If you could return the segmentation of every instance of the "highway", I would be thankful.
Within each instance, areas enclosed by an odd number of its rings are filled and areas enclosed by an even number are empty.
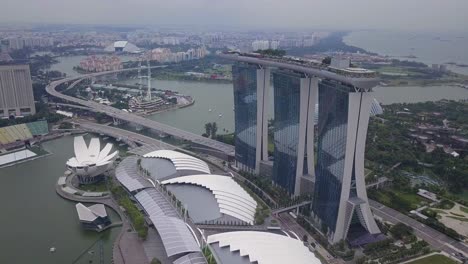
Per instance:
[[[432,228],[425,225],[420,222],[393,209],[385,206],[373,200],[368,200],[374,214],[375,215],[381,218],[385,221],[395,224],[401,222],[413,228],[416,236],[424,240],[430,244],[435,249],[444,251],[452,255],[459,252],[464,254],[468,258],[468,247],[465,243],[457,241],[437,231]]]
[[[234,156],[234,146],[229,145],[218,141],[203,137],[199,135],[176,128],[133,114],[110,106],[104,105],[94,102],[80,99],[62,94],[56,90],[57,86],[69,82],[74,81],[72,85],[76,85],[81,80],[87,79],[98,76],[128,71],[137,70],[138,68],[127,69],[88,74],[75,77],[71,77],[51,82],[46,88],[47,93],[55,97],[90,108],[92,111],[104,113],[109,116],[118,119],[135,124],[164,133],[164,134],[171,135],[177,138],[189,141],[207,147],[211,148],[229,156]]]
[[[156,139],[140,134],[127,130],[109,126],[98,124],[83,120],[74,120],[73,123],[77,124],[84,130],[101,134],[105,134],[112,137],[117,138],[123,139],[125,141],[130,141],[138,143],[144,145],[158,147],[161,149],[166,149],[171,150],[177,148],[174,146],[166,143]]]

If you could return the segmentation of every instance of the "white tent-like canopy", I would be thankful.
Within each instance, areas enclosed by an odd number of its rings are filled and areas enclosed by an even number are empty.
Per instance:
[[[175,151],[169,150],[157,150],[144,155],[144,157],[149,158],[159,158],[166,159],[172,162],[177,170],[181,175],[196,174],[210,174],[211,172],[207,163],[199,159],[183,153]]]
[[[236,182],[230,176],[212,175],[205,175],[194,175],[179,177],[163,181],[162,184],[191,184],[201,186],[209,190],[213,193],[218,204],[221,213],[231,216],[250,224],[254,224],[257,202]]]
[[[211,245],[218,243],[220,248],[229,247],[230,252],[239,252],[241,257],[247,256],[252,263],[265,264],[283,264],[287,263],[296,264],[321,264],[320,260],[305,246],[302,241],[286,236],[266,232],[250,231],[238,231],[234,232],[226,232],[208,236],[207,243]]]

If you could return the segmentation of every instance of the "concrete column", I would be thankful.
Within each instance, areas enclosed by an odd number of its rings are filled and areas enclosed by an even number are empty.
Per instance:
[[[257,69],[257,116],[256,139],[256,156],[255,173],[258,174],[260,169],[260,161],[268,159],[268,119],[267,121],[268,98],[270,83],[270,69],[266,68]]]
[[[269,102],[271,87],[270,81],[271,71],[268,67],[265,70],[264,87],[263,100],[262,102],[263,106],[262,113],[263,111],[262,122],[262,160],[267,162],[268,158],[268,122]]]
[[[332,238],[332,243],[336,243],[340,240],[345,238],[345,223],[347,203],[350,193],[352,173],[353,167],[357,133],[359,120],[361,99],[361,93],[349,93],[349,101],[347,123],[347,129],[346,148],[344,164],[344,171],[342,181],[342,185],[336,225],[335,231]]]
[[[307,163],[309,171],[309,174],[315,176],[315,159],[314,146],[315,140],[314,142],[315,134],[315,106],[318,100],[318,78],[314,77],[316,78],[311,78],[310,85],[309,99],[308,106],[307,131],[307,140],[306,138],[307,146]]]
[[[295,186],[294,195],[300,195],[300,190],[301,178],[303,175],[304,160],[305,152],[306,135],[308,116],[309,100],[310,92],[310,88],[311,78],[300,78],[300,106],[299,123],[297,155],[297,161],[296,171]]]
[[[361,105],[359,123],[356,142],[355,159],[355,168],[356,186],[357,194],[359,198],[365,201],[365,203],[360,205],[362,216],[363,226],[367,229],[369,233],[373,234],[380,233],[380,231],[371,212],[366,191],[365,180],[364,164],[365,154],[365,149],[367,134],[368,125],[369,121],[370,111],[373,99],[372,93],[361,93]]]

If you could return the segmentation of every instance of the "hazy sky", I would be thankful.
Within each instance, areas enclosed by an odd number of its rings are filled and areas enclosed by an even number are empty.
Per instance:
[[[0,0],[0,22],[33,22],[79,24],[148,24],[153,25],[162,24],[203,26],[208,25],[215,25],[248,28],[277,28],[315,28],[338,29],[401,29],[413,31],[439,31],[443,30],[458,31],[468,31],[468,0]]]

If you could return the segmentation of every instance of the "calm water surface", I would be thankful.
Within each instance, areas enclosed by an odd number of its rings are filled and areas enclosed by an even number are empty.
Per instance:
[[[73,137],[65,137],[43,143],[44,148],[53,154],[48,156],[9,167],[0,169],[0,199],[2,203],[0,218],[0,225],[2,229],[0,237],[0,263],[13,263],[22,264],[37,263],[58,264],[71,263],[84,251],[102,236],[104,248],[105,263],[110,263],[112,246],[113,241],[121,228],[117,228],[100,233],[85,231],[80,226],[75,208],[75,203],[60,198],[55,191],[55,184],[58,178],[63,175],[66,160],[73,156]],[[87,254],[76,263],[89,263],[89,259],[99,264],[98,257],[99,250],[96,245],[90,249],[95,251],[94,255]],[[119,218],[110,208],[107,209],[113,221]],[[56,252],[52,254],[49,251],[50,247],[56,247]]]
[[[189,107],[161,113],[150,116],[148,118],[185,130],[200,134],[204,133],[204,124],[208,122],[216,122],[218,126],[218,134],[224,133],[224,129],[230,132],[234,132],[233,91],[232,84],[228,83],[211,83],[187,81],[152,80],[152,84],[157,88],[178,91],[183,94],[192,96],[195,100],[195,104]],[[411,103],[427,101],[435,101],[443,99],[449,99],[453,100],[468,99],[468,89],[450,86],[434,86],[420,87],[416,86],[404,87],[389,87],[376,87],[374,90],[374,95],[377,100],[383,104],[402,103]],[[133,84],[136,80],[128,80],[127,83]],[[272,110],[272,101],[269,106]]]

